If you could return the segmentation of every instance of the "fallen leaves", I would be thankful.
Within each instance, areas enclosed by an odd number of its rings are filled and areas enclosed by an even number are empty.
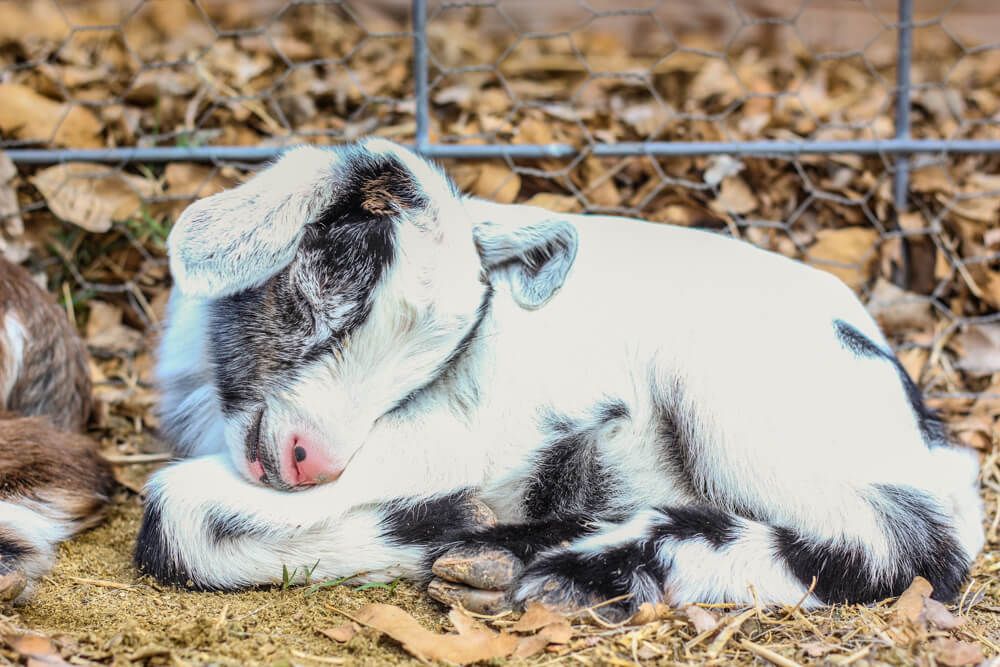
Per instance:
[[[510,628],[511,632],[494,630],[457,609],[452,609],[448,616],[457,632],[446,634],[436,633],[425,628],[410,615],[398,607],[385,604],[369,604],[352,615],[358,622],[383,632],[402,644],[407,651],[421,660],[440,660],[458,664],[465,664],[512,656],[524,658],[537,654],[551,644],[567,644],[573,636],[573,629],[566,618],[539,605],[530,605],[524,616]],[[347,641],[348,631],[342,627],[320,632],[337,641]]]
[[[150,180],[109,168],[99,164],[80,162],[52,166],[39,171],[29,180],[44,196],[50,210],[61,219],[79,226],[88,231],[98,233],[107,232],[114,221],[123,221],[139,213],[143,200],[152,197],[155,192],[155,185]]]
[[[85,107],[57,102],[24,85],[9,83],[0,83],[0,97],[4,102],[0,107],[0,130],[6,135],[28,141],[51,141],[53,145],[77,148],[96,148],[104,145],[100,137],[102,125],[96,116]]]
[[[877,257],[874,248],[879,239],[878,232],[870,227],[849,227],[835,230],[821,230],[817,235],[817,240],[809,249],[809,263],[838,277],[855,291],[859,291],[865,281],[869,279]]]
[[[934,589],[927,580],[921,577],[916,577],[908,588],[898,599],[892,608],[892,622],[888,631],[889,636],[900,642],[910,642],[916,639],[926,639],[933,630],[955,630],[966,624],[967,618],[954,616],[942,603],[930,597]],[[953,638],[939,636],[930,641],[928,647],[940,664],[956,667],[963,665],[977,664],[983,660],[982,650],[978,645]]]
[[[16,629],[4,621],[0,621],[0,645],[5,646],[15,653],[15,655],[25,660],[27,665],[39,667],[46,665],[66,665],[71,664],[64,660],[52,639],[43,635]]]

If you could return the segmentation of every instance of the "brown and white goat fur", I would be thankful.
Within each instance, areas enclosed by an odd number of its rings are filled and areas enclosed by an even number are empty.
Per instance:
[[[36,581],[52,567],[56,544],[95,523],[108,500],[113,482],[108,466],[98,455],[94,441],[80,434],[91,410],[91,388],[85,346],[61,309],[33,282],[26,270],[0,259],[0,600],[23,601],[29,597]]]

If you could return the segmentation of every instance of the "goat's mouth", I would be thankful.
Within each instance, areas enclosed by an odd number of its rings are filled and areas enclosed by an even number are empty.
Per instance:
[[[254,416],[245,438],[245,450],[249,473],[254,480],[262,484],[270,486],[282,485],[283,483],[274,462],[270,460],[266,447],[263,447],[261,442],[263,421],[265,408],[261,407]]]

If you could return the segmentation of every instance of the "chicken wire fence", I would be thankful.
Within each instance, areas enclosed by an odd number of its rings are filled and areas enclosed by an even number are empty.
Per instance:
[[[0,252],[23,261],[32,253],[31,228],[59,224],[53,259],[39,263],[71,299],[96,293],[119,295],[146,324],[157,318],[153,301],[167,280],[162,245],[170,223],[190,200],[227,187],[290,144],[338,143],[373,134],[395,139],[445,163],[462,189],[502,201],[535,203],[565,212],[608,212],[718,230],[829,270],[861,294],[888,333],[905,367],[943,407],[969,414],[999,395],[1000,372],[1000,42],[1000,15],[987,0],[812,0],[634,0],[406,2],[161,0],[0,0],[0,148],[18,169],[0,166],[0,181],[14,188],[16,202],[0,197]]]

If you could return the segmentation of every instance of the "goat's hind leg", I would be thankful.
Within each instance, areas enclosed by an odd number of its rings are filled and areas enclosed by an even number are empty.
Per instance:
[[[28,597],[39,578],[51,568],[57,543],[97,523],[103,508],[110,499],[114,483],[109,467],[97,454],[95,443],[87,437],[58,430],[43,418],[0,418],[0,600],[20,601]]]
[[[754,520],[708,505],[661,507],[639,511],[625,521],[598,523],[555,521],[548,531],[532,524],[505,526],[455,536],[437,552],[441,559],[467,558],[464,567],[433,568],[450,583],[437,583],[432,592],[444,586],[446,595],[435,595],[441,600],[475,606],[481,601],[475,563],[490,554],[505,553],[522,561],[523,569],[505,585],[504,603],[517,606],[533,599],[568,610],[600,605],[603,615],[613,620],[626,618],[645,602],[759,602],[812,606],[845,602],[869,603],[900,594],[917,574],[931,580],[939,600],[955,597],[977,548],[966,541],[946,503],[929,492],[896,485],[875,485],[842,500],[846,511],[851,511],[850,530],[833,533],[821,525],[808,527]],[[491,598],[492,612],[501,604]]]

